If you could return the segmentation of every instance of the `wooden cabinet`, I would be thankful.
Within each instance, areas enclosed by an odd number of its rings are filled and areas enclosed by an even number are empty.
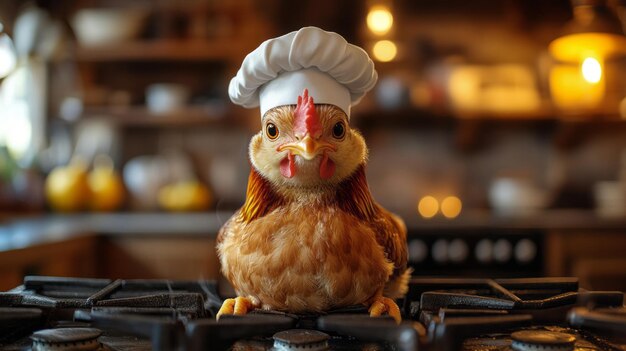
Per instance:
[[[67,240],[50,243],[43,243],[19,249],[0,252],[0,291],[4,291],[15,287],[21,284],[25,275],[47,275],[71,277],[94,277],[96,273],[97,249],[97,238],[92,235],[81,235]]]
[[[546,270],[549,276],[574,276],[579,277],[581,287],[596,290],[615,290],[626,291],[626,231],[601,231],[582,230],[580,231],[557,231],[549,233],[547,239],[547,262]]]
[[[101,238],[99,249],[99,276],[114,279],[118,278],[127,279],[169,279],[176,280],[217,279],[219,275],[219,266],[215,248],[215,240],[205,236],[186,236],[170,235],[168,236],[111,236]]]
[[[208,236],[179,236],[175,235],[161,236],[109,236],[81,235],[73,238],[56,242],[37,244],[26,248],[0,252],[0,292],[19,286],[26,275],[42,275],[72,277],[91,277],[117,279],[167,279],[178,280],[219,279],[219,264],[215,249],[215,240]]]

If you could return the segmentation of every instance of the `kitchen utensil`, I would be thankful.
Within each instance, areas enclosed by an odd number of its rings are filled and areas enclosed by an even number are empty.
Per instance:
[[[140,34],[149,13],[145,10],[141,8],[89,8],[79,10],[71,20],[72,26],[81,45],[88,46],[94,46],[128,41],[135,38]]]
[[[120,144],[118,131],[116,130],[111,121],[106,118],[106,115],[99,118],[83,119],[76,129],[77,140],[75,146],[74,155],[78,155],[84,159],[90,165],[97,154],[106,154],[114,156],[116,155]]]
[[[620,181],[601,181],[594,184],[593,189],[593,194],[594,196],[596,213],[602,217],[617,217],[626,215],[626,187]]]
[[[123,169],[123,176],[124,182],[133,199],[133,207],[144,210],[152,209],[156,209],[158,203],[157,198],[159,190],[169,182],[170,178],[170,173],[167,159],[161,156],[141,156],[130,160]]]
[[[489,189],[489,200],[492,207],[498,215],[515,216],[524,216],[534,214],[548,205],[548,198],[546,193],[537,187],[530,181],[525,179],[509,178],[499,178],[493,181]]]
[[[149,110],[154,113],[161,114],[171,112],[183,108],[187,103],[189,99],[190,93],[189,89],[185,86],[180,84],[170,84],[162,83],[160,84],[154,84],[149,86],[146,91],[146,103]]]
[[[48,13],[42,9],[34,6],[29,6],[19,14],[15,22],[14,29],[14,35],[15,47],[18,57],[25,58],[31,56],[42,58],[47,61],[51,59],[56,54],[62,52],[63,45],[67,36],[67,32],[61,21],[57,20],[51,19]]]
[[[59,56],[65,47],[64,44],[66,44],[68,35],[67,30],[60,21],[48,20],[45,24],[41,34],[39,37],[34,49],[37,56],[42,58],[47,61],[51,59],[56,55]]]
[[[12,41],[6,33],[2,33],[1,23],[0,26],[0,80],[8,75],[12,72],[15,67],[17,62],[15,49]]]
[[[34,6],[29,6],[19,14],[15,21],[13,32],[13,36],[15,44],[15,48],[19,57],[27,57],[34,52],[37,45],[40,41],[47,24],[50,20],[48,14],[43,10]]]

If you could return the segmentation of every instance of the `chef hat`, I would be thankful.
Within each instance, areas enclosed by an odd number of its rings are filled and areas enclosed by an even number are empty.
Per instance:
[[[373,88],[377,80],[377,74],[372,61],[364,50],[349,43],[337,33],[324,31],[315,27],[304,27],[304,28],[264,42],[256,49],[247,55],[235,77],[230,81],[229,96],[234,103],[249,108],[260,106],[261,116],[274,107],[285,105],[296,105],[298,96],[307,88],[316,104],[331,104],[341,108],[349,117],[351,105],[358,103],[367,91]]]

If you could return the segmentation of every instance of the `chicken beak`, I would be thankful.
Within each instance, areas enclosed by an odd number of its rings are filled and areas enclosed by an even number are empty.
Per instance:
[[[291,151],[294,155],[298,155],[302,157],[306,160],[313,160],[317,156],[321,154],[325,151],[336,151],[336,147],[330,143],[313,139],[307,132],[304,138],[296,142],[290,143],[285,144],[278,146],[277,151],[281,152],[282,151],[287,150]]]

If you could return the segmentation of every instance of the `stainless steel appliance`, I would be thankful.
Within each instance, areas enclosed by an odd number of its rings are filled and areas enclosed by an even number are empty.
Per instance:
[[[408,237],[409,263],[414,269],[414,274],[422,276],[461,276],[484,277],[509,277],[513,271],[516,277],[533,277],[545,275],[545,247],[546,235],[545,231],[533,229],[490,229],[481,228],[472,230],[463,229],[459,230],[452,229],[424,230],[417,232],[409,230]]]

